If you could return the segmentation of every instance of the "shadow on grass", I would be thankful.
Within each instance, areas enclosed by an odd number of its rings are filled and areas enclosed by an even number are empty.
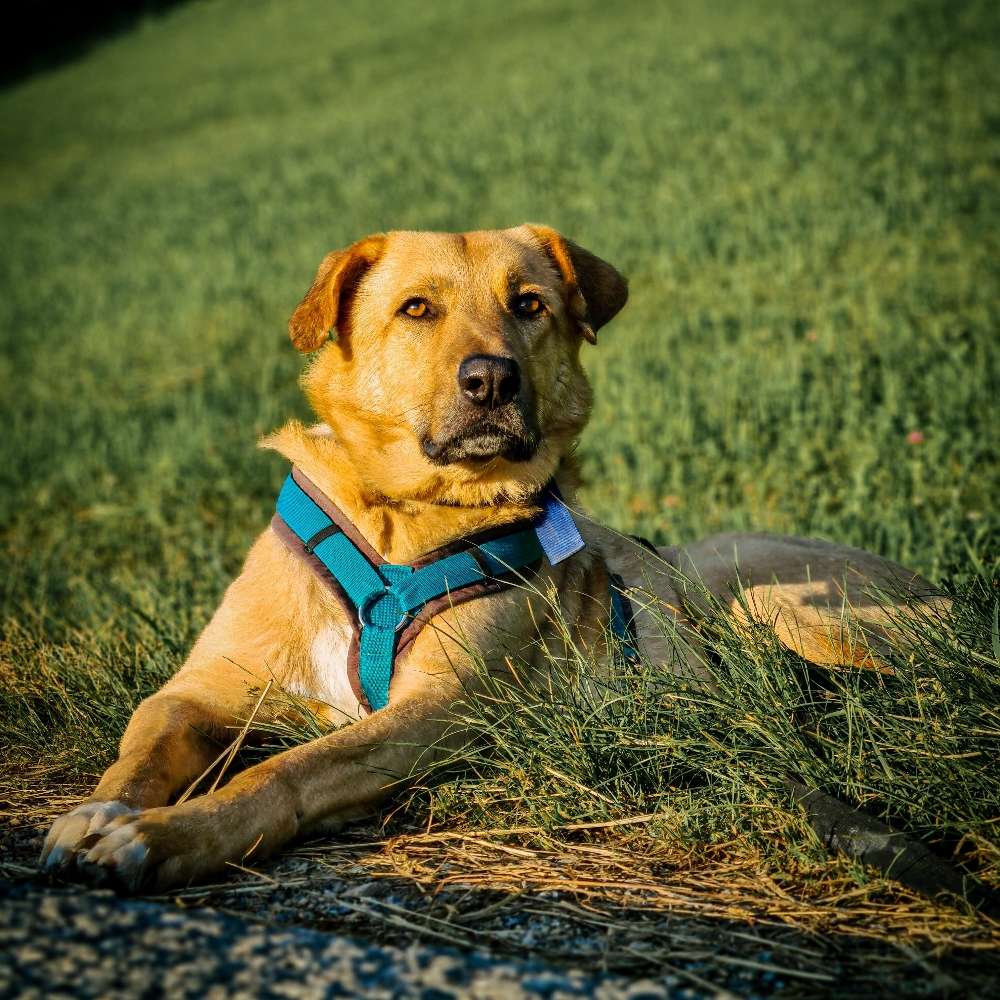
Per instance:
[[[21,5],[16,18],[8,21],[0,48],[0,87],[10,87],[35,74],[49,71],[79,58],[104,41],[133,29],[143,20],[160,16],[185,0],[93,0],[87,4],[58,3],[54,4]]]

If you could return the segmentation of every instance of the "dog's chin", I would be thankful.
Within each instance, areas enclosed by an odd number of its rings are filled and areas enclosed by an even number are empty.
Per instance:
[[[479,427],[441,440],[425,437],[422,442],[422,449],[426,457],[436,465],[449,465],[459,463],[486,463],[498,459],[519,463],[527,462],[534,458],[540,445],[540,435],[530,431],[516,433],[504,428],[490,427]]]

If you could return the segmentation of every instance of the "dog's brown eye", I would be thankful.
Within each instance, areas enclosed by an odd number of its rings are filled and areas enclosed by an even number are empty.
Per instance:
[[[512,309],[517,315],[525,317],[533,317],[539,315],[543,309],[543,304],[540,298],[536,295],[528,293],[517,296],[512,303]]]
[[[429,311],[429,305],[425,300],[418,298],[413,298],[405,302],[400,311],[406,315],[413,318],[421,318],[427,315]]]

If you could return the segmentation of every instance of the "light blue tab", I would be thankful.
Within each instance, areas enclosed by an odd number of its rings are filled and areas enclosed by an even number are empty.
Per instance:
[[[535,523],[535,532],[547,559],[551,565],[555,565],[584,548],[585,544],[568,509],[563,501],[555,481],[551,480],[543,492],[543,509]]]

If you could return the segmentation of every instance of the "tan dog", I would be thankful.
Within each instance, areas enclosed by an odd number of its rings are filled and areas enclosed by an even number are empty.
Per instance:
[[[526,225],[516,229],[458,234],[402,232],[373,236],[324,258],[312,286],[290,321],[291,340],[300,351],[317,352],[302,381],[321,424],[308,428],[292,422],[264,443],[289,458],[352,522],[361,541],[390,563],[405,564],[476,533],[534,518],[541,489],[555,476],[572,507],[577,477],[569,454],[590,413],[590,390],[579,361],[579,350],[627,301],[626,283],[613,267],[545,227]],[[177,675],[137,709],[123,737],[119,756],[86,802],[54,822],[41,855],[48,868],[108,878],[129,888],[174,886],[205,878],[227,865],[272,854],[293,838],[370,814],[398,777],[405,777],[447,727],[448,709],[476,677],[473,652],[500,671],[509,652],[543,665],[539,643],[563,643],[546,602],[529,589],[513,587],[441,608],[396,658],[387,707],[369,714],[348,669],[353,622],[332,590],[269,527],[252,547],[243,569]],[[536,591],[558,593],[559,612],[580,644],[607,658],[610,572],[643,589],[644,605],[695,616],[702,610],[698,596],[679,594],[673,568],[703,581],[710,593],[739,612],[733,588],[743,585],[750,614],[775,626],[782,641],[816,663],[872,662],[839,633],[842,602],[853,604],[857,618],[877,626],[883,614],[864,594],[867,584],[904,581],[922,595],[931,590],[918,576],[868,553],[819,541],[757,535],[724,535],[656,556],[607,529],[577,519],[587,547],[554,566],[544,561],[530,572]],[[170,805],[210,765],[252,711],[269,679],[304,698],[330,722],[355,722],[253,766],[211,793]],[[663,630],[645,610],[635,620],[644,656],[665,658]],[[257,718],[274,711],[266,700]]]

